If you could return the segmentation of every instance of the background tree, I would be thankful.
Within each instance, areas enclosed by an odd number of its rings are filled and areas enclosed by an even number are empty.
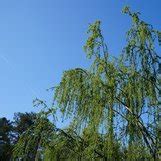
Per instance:
[[[12,152],[15,144],[16,144],[19,139],[20,135],[21,135],[32,125],[33,125],[37,115],[35,114],[37,113],[15,113],[14,116],[13,121],[8,120],[5,118],[0,118],[0,160],[4,161],[8,161],[11,160],[12,156]]]
[[[13,117],[14,121],[13,123],[14,125],[14,131],[16,139],[16,141],[18,140],[19,136],[25,132],[31,125],[33,125],[36,118],[36,113],[30,112],[32,113],[26,113],[28,112],[24,113],[21,113],[19,112],[14,114],[14,119]]]
[[[12,123],[4,117],[2,118],[0,118],[0,161],[9,161],[11,159],[12,151],[13,146],[11,140],[11,132],[13,128]]]

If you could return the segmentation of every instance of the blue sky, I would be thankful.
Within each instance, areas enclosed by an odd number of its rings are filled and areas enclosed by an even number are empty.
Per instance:
[[[75,67],[88,67],[89,63],[86,57],[82,47],[87,37],[86,31],[89,23],[93,22],[98,19],[102,21],[102,29],[110,51],[114,55],[118,55],[125,42],[125,33],[129,26],[130,21],[128,17],[120,13],[124,5],[129,5],[134,10],[142,12],[141,18],[154,25],[156,28],[161,30],[161,0],[79,0],[10,0],[0,1],[0,2],[0,85],[0,117],[4,116],[10,119],[13,117],[14,112],[24,112],[37,111],[40,109],[32,107],[32,100],[37,97],[44,99],[50,102],[52,99],[52,92],[47,92],[46,89],[55,85],[60,81],[63,71]]]

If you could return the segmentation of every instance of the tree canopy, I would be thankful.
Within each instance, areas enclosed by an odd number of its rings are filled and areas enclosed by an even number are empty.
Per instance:
[[[144,160],[157,160],[158,142],[157,140],[158,136],[157,130],[158,116],[158,101],[157,94],[158,90],[157,67],[159,60],[159,55],[157,52],[158,44],[161,45],[161,33],[152,26],[139,18],[140,13],[131,11],[129,7],[125,7],[122,12],[131,18],[131,28],[127,31],[126,38],[126,45],[120,53],[119,57],[113,57],[108,51],[101,29],[101,22],[97,21],[90,25],[88,31],[88,38],[84,47],[87,57],[92,62],[89,69],[77,68],[65,71],[59,84],[54,89],[54,104],[50,110],[46,113],[41,114],[30,128],[22,134],[14,150],[14,156],[25,159],[30,152],[36,149],[35,160],[40,159],[49,161],[60,160],[80,161],[85,160],[123,161]],[[72,123],[65,129],[60,129],[56,127],[54,121],[52,124],[47,118],[49,113],[55,115],[57,110],[63,115],[64,119],[70,119]],[[41,156],[37,157],[37,152],[41,152]],[[52,112],[54,108],[54,114]]]

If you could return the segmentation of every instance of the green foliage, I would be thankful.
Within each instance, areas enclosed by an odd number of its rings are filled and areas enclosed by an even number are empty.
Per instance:
[[[20,138],[15,148],[14,153],[16,157],[26,158],[30,152],[34,152],[36,158],[37,153],[41,148],[41,153],[45,160],[50,161],[58,160],[60,161],[64,159],[69,160],[93,160],[115,161],[151,160],[156,160],[157,156],[156,133],[157,102],[156,87],[156,67],[159,57],[155,49],[157,41],[161,42],[160,37],[160,32],[156,30],[150,25],[143,21],[139,17],[139,13],[131,12],[130,7],[125,7],[123,13],[129,15],[132,20],[132,25],[127,34],[127,44],[121,53],[120,57],[111,59],[111,55],[109,55],[106,43],[104,41],[100,27],[101,23],[97,21],[89,26],[88,32],[89,36],[84,47],[87,57],[93,61],[89,69],[76,68],[64,72],[60,84],[55,88],[54,95],[54,103],[59,107],[53,110],[59,109],[65,119],[70,119],[71,123],[69,127],[63,130],[57,128],[47,120],[47,116],[51,111],[47,112],[47,115],[40,116],[36,121]]]
[[[13,147],[11,143],[11,135],[10,137],[11,131],[13,127],[10,121],[5,118],[0,118],[0,161],[9,161],[11,157],[12,153],[12,151],[11,153]]]

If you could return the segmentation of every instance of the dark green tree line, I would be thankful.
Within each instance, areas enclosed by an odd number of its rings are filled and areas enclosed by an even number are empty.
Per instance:
[[[9,161],[12,159],[12,155],[14,146],[17,142],[19,139],[20,135],[21,135],[32,125],[33,125],[36,118],[36,113],[32,113],[33,112],[29,113],[15,113],[14,116],[13,121],[8,120],[4,117],[5,118],[0,118],[0,161]]]
[[[13,147],[11,143],[11,136],[12,126],[10,121],[5,118],[0,118],[0,161],[9,160],[11,157],[12,153],[9,152],[11,151]]]

